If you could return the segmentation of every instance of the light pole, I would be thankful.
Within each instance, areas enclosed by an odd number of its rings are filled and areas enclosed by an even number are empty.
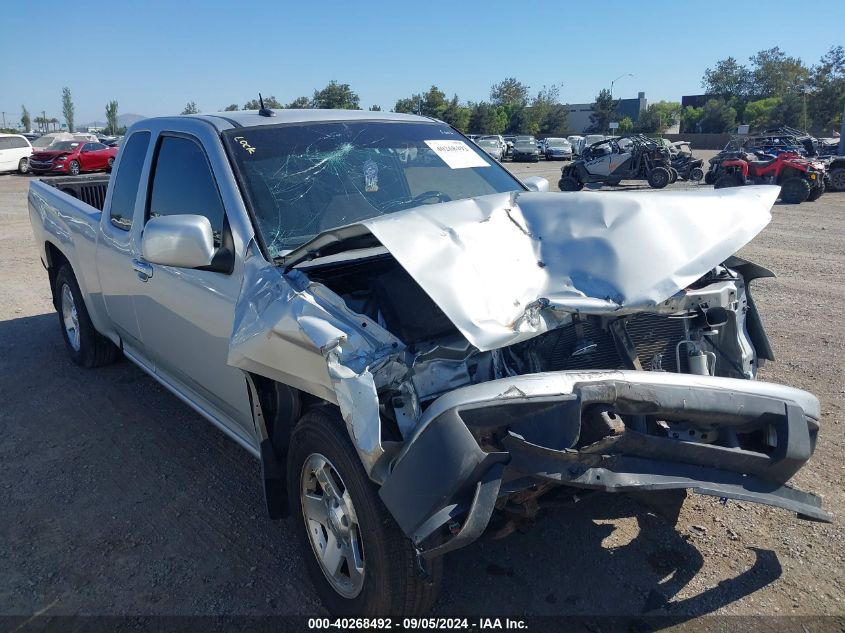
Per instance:
[[[615,81],[627,76],[628,77],[634,77],[633,73],[625,73],[616,78],[612,81],[611,80],[610,89],[610,96],[612,100],[613,92],[613,88]]]

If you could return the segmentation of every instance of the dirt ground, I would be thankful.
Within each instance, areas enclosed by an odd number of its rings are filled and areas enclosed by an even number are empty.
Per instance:
[[[256,461],[127,361],[98,370],[82,370],[68,361],[30,229],[26,205],[27,177],[0,177],[0,614],[186,615],[191,614],[321,614],[321,608],[304,572],[289,521],[273,522],[265,517]],[[594,496],[568,509],[546,512],[532,531],[497,541],[481,541],[448,557],[447,576],[434,615],[636,615],[651,611],[690,618],[706,614],[812,615],[845,613],[845,508],[842,413],[844,400],[842,307],[845,303],[845,192],[797,206],[775,205],[773,222],[741,254],[778,272],[778,279],[755,281],[755,293],[779,361],[764,367],[761,378],[810,390],[822,399],[822,429],[817,453],[795,479],[797,486],[820,493],[835,518],[831,525],[801,521],[787,511],[690,495],[675,527],[626,496]],[[555,191],[560,163],[508,166],[520,175],[547,175]]]

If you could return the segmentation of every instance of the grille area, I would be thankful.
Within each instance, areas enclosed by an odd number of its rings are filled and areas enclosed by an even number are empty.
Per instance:
[[[529,360],[530,371],[551,371],[597,369],[617,369],[628,368],[626,361],[619,352],[613,335],[609,329],[602,328],[598,320],[589,320],[552,331],[515,347],[524,349],[513,351]],[[633,343],[644,370],[678,372],[675,351],[678,342],[686,338],[684,320],[660,315],[643,314],[625,318],[625,328]],[[681,371],[686,371],[686,365],[682,359]]]

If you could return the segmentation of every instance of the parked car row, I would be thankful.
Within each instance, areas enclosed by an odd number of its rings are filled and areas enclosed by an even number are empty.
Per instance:
[[[575,153],[573,145],[569,139],[555,137],[537,140],[533,135],[513,135],[509,136],[495,135],[468,135],[468,138],[481,148],[489,155],[497,160],[502,161],[508,158],[515,161],[539,161],[541,157],[551,160],[571,160]]]
[[[60,132],[42,135],[32,141],[24,134],[0,134],[0,173],[16,171],[21,174],[33,173],[38,174],[57,173],[77,175],[83,172],[110,171],[118,151],[121,137],[110,137],[101,142],[95,134],[81,133],[74,134]]]

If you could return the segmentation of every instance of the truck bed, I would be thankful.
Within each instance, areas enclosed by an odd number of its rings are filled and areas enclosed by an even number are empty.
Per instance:
[[[102,211],[110,176],[109,174],[98,173],[90,175],[48,177],[39,179],[44,183],[56,188],[65,193],[84,202],[98,210]]]

